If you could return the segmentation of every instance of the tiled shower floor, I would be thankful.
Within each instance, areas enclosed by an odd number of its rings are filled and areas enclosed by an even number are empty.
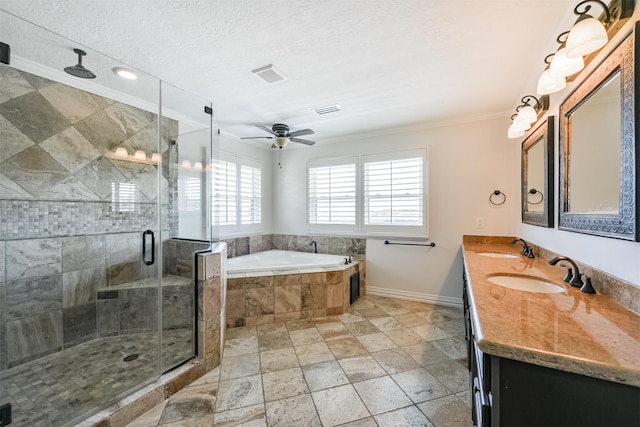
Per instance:
[[[158,362],[158,338],[155,332],[97,339],[16,367],[0,373],[0,405],[11,401],[13,418],[12,426],[44,427],[64,425],[84,414],[119,398],[131,388],[159,375]],[[193,334],[192,330],[178,329],[163,332],[163,366],[170,366],[193,355]],[[124,357],[134,353],[139,355],[138,359],[128,362],[123,361]]]

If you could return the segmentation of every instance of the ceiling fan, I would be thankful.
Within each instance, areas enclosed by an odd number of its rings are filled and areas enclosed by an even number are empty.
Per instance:
[[[263,125],[255,125],[273,136],[248,137],[244,137],[240,139],[273,139],[274,141],[272,148],[276,148],[282,149],[291,141],[311,146],[316,142],[299,138],[297,136],[310,135],[315,133],[310,129],[305,129],[289,132],[289,126],[285,124],[275,124],[270,128]]]

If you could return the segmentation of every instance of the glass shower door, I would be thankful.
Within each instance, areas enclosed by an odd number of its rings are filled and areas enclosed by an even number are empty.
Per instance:
[[[11,403],[14,426],[58,426],[76,423],[158,378],[160,374],[160,273],[162,264],[160,214],[161,189],[168,187],[159,172],[162,155],[168,155],[168,143],[161,145],[159,106],[160,81],[134,69],[139,78],[134,82],[122,80],[111,70],[123,64],[0,10],[1,42],[11,45],[11,64],[0,64],[0,266],[0,404]],[[87,81],[63,72],[79,60],[73,48],[81,48],[86,54],[82,63],[97,76]]]

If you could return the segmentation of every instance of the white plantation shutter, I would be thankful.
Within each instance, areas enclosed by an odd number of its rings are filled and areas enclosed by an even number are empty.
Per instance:
[[[262,172],[261,167],[257,167],[247,164],[240,164],[240,189],[239,193],[240,197],[240,224],[249,225],[261,224],[262,220],[262,191],[261,178]],[[248,163],[246,160],[242,163]]]
[[[427,149],[416,149],[395,152],[331,159],[319,159],[308,161],[308,226],[311,231],[353,233],[368,235],[427,238],[427,210],[428,202],[427,187]]]
[[[237,167],[235,162],[220,159],[213,161],[213,171],[212,175],[213,183],[213,195],[212,199],[213,205],[212,211],[213,223],[220,226],[231,225],[235,225],[237,221]]]
[[[220,225],[221,234],[230,234],[243,232],[258,231],[262,228],[262,162],[223,153],[219,159],[213,161],[213,175],[212,220],[214,225]]]
[[[336,164],[326,164],[327,161],[310,162],[308,169],[308,221],[310,225],[317,225],[327,229],[335,228],[330,226],[352,226],[347,228],[355,230],[357,205],[356,196],[356,158],[335,160]]]
[[[419,226],[423,225],[423,163],[422,158],[407,159],[364,163],[364,225],[408,225]]]
[[[201,208],[201,178],[197,177],[183,176],[178,176],[179,210],[180,212],[191,211],[199,211]]]
[[[398,232],[402,234],[413,233],[426,234],[426,212],[425,193],[426,181],[425,176],[426,150],[411,150],[409,151],[362,156],[363,172],[363,231],[370,232]]]

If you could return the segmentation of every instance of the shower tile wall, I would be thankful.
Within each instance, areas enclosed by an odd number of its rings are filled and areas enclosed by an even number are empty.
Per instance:
[[[129,316],[130,325],[123,328],[124,314],[117,319],[108,316],[111,300],[97,300],[97,290],[156,275],[156,266],[147,267],[140,262],[140,232],[157,223],[156,196],[157,192],[156,165],[115,160],[106,156],[120,146],[129,151],[144,150],[148,157],[157,150],[158,116],[152,113],[5,66],[0,63],[0,371],[100,336],[111,335],[122,329],[134,330],[138,316]],[[163,119],[161,151],[166,155],[170,135],[177,135],[177,122]],[[154,310],[151,305],[142,306],[139,301],[131,301],[130,312]],[[169,203],[162,208],[162,220],[169,232]],[[164,192],[169,184],[167,173],[161,177],[161,188]]]

